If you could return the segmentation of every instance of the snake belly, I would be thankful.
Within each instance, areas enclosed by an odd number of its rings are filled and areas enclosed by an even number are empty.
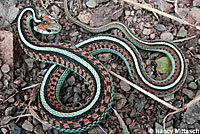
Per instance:
[[[168,44],[164,46],[157,44],[150,46],[147,44],[143,45],[142,43],[134,42],[144,46],[141,46],[146,50],[152,50],[165,53],[170,59],[173,64],[171,76],[167,80],[161,81],[156,81],[152,79],[146,74],[142,61],[142,59],[135,45],[122,39],[111,36],[100,36],[91,38],[79,43],[75,46],[71,46],[70,44],[62,43],[47,43],[37,40],[32,31],[30,23],[32,20],[36,23],[41,23],[41,20],[37,19],[33,8],[27,7],[22,10],[18,17],[17,27],[18,29],[18,34],[21,41],[21,46],[25,53],[36,60],[53,64],[51,68],[47,72],[42,82],[40,90],[40,101],[41,103],[40,108],[41,114],[45,121],[51,125],[52,127],[65,132],[73,133],[85,131],[90,128],[98,124],[106,115],[111,107],[113,96],[113,87],[112,80],[105,67],[96,59],[92,56],[100,53],[109,52],[117,55],[123,59],[128,69],[130,75],[134,82],[141,86],[148,91],[158,96],[162,97],[173,93],[179,89],[182,85],[184,83],[187,72],[185,60],[183,55],[178,48],[169,43],[163,42],[158,43]],[[80,108],[77,109],[69,108],[63,105],[59,99],[59,91],[63,82],[69,71],[73,71],[85,79],[89,84],[90,88],[92,91],[91,100]]]

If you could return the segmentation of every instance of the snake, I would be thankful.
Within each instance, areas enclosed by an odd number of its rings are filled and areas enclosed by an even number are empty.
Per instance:
[[[71,22],[92,33],[101,33],[114,28],[121,30],[124,34],[126,39],[121,38],[111,35],[101,35],[95,36],[73,45],[69,43],[61,42],[45,42],[40,40],[36,37],[35,32],[39,32],[41,34],[57,34],[61,29],[61,27],[56,19],[47,14],[41,14],[37,15],[35,8],[31,7],[25,7],[19,14],[17,20],[17,29],[21,47],[25,54],[36,60],[47,63],[53,64],[46,73],[41,84],[39,94],[39,110],[44,120],[54,128],[60,131],[71,133],[75,133],[85,131],[97,125],[107,114],[111,108],[114,96],[114,85],[112,81],[112,78],[104,65],[96,58],[93,56],[103,53],[111,53],[120,57],[124,62],[127,68],[129,74],[133,82],[145,89],[147,91],[159,97],[169,96],[179,90],[183,85],[186,79],[187,73],[187,66],[185,57],[179,48],[170,42],[164,41],[146,41],[138,38],[131,32],[127,26],[120,22],[111,22],[105,25],[98,27],[92,27],[81,22],[74,18],[70,13],[67,5],[67,0],[65,0],[64,3],[66,15]],[[84,79],[89,86],[88,88],[91,93],[89,101],[76,108],[67,106],[63,104],[59,97],[60,90],[66,78],[72,72]],[[144,64],[140,53],[138,49],[141,49],[146,51],[164,53],[170,60],[172,68],[167,78],[163,80],[156,80],[152,78],[146,73]]]

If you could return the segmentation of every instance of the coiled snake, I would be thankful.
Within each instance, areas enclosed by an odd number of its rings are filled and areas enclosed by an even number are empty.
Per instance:
[[[47,72],[42,82],[40,90],[40,103],[41,101],[40,109],[42,117],[53,127],[61,131],[72,133],[84,131],[98,124],[106,115],[111,107],[113,96],[113,87],[112,80],[107,70],[97,59],[92,56],[98,54],[106,52],[112,53],[122,58],[126,65],[132,80],[149,92],[161,97],[172,94],[181,88],[186,78],[187,72],[187,67],[185,59],[181,51],[174,44],[164,41],[146,41],[136,38],[125,25],[119,22],[112,22],[106,25],[96,28],[88,26],[80,22],[71,16],[67,7],[67,1],[65,0],[66,14],[72,22],[90,32],[97,33],[103,32],[115,28],[120,29],[129,41],[109,35],[93,37],[79,43],[74,46],[66,43],[46,43],[38,40],[35,36],[32,29],[38,30],[46,28],[40,23],[50,23],[50,26],[56,27],[57,21],[48,15],[42,15],[42,19],[37,19],[35,10],[31,7],[26,7],[19,13],[17,25],[19,39],[21,40],[21,46],[25,53],[36,60],[53,64]],[[91,100],[79,108],[75,109],[63,105],[59,99],[59,95],[60,89],[65,79],[71,70],[83,78],[87,81],[92,92],[91,95]],[[149,77],[145,71],[140,53],[137,48],[149,51],[154,51],[166,54],[169,58],[172,64],[172,69],[169,75],[165,80],[158,81]],[[55,29],[51,29],[39,31],[45,34],[56,33]],[[33,20],[35,24],[39,24],[37,27],[31,28]],[[59,25],[56,29],[60,30]]]

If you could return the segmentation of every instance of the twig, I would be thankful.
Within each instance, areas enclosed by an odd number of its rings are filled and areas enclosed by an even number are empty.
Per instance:
[[[98,123],[98,127],[101,129],[104,134],[107,134],[107,132],[105,132],[105,131]]]
[[[196,35],[193,36],[181,39],[171,41],[174,43],[181,42],[195,38],[196,38]]]
[[[9,97],[4,101],[2,102],[5,103],[6,102],[11,98],[17,94],[15,93]]]
[[[22,88],[22,90],[26,90],[32,88],[33,88],[41,84],[42,83],[38,83],[24,88]]]
[[[142,4],[136,2],[132,0],[121,0],[129,3],[130,3],[145,9],[159,14],[166,17],[177,21],[183,24],[188,25],[194,27],[199,30],[200,30],[200,26],[197,26],[188,22],[187,21],[182,19],[166,13],[161,11],[157,9],[152,8]]]
[[[170,104],[159,98],[152,94],[148,92],[142,88],[136,85],[124,78],[117,74],[112,71],[109,70],[109,74],[110,72],[111,74],[125,82],[138,90],[146,95],[159,102],[171,109],[176,110],[174,111],[178,111],[178,108],[177,108]]]
[[[20,115],[13,117],[11,117],[7,119],[1,120],[1,122],[6,122],[4,121],[12,120],[18,118],[30,116],[32,116],[32,114],[23,114],[25,115]]]
[[[184,18],[183,15],[180,14],[178,10],[178,0],[174,0],[175,13],[176,13],[183,19]]]

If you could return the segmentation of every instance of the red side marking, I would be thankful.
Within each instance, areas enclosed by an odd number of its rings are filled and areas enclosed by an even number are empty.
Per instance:
[[[99,62],[100,61],[96,60],[92,63],[95,65],[99,63]]]
[[[31,37],[30,40],[34,40],[35,39]]]
[[[27,23],[24,19],[23,23],[26,25]]]
[[[106,82],[110,82],[110,81],[109,77],[106,77],[105,80]]]
[[[87,118],[90,118],[92,116],[90,115],[89,114]]]
[[[25,32],[29,33],[29,30],[25,30]]]
[[[93,119],[95,119],[99,117],[100,116],[96,113],[95,112],[92,116]]]
[[[106,71],[102,71],[102,75],[107,75],[108,73]]]
[[[107,91],[110,92],[111,92],[111,86],[109,84],[107,87]]]
[[[89,84],[92,85],[93,81],[94,80],[89,80]]]
[[[74,122],[74,126],[75,128],[80,127],[82,126],[77,122]]]
[[[97,112],[99,108],[97,107],[95,110],[95,112]]]
[[[104,112],[105,108],[102,104],[100,107],[100,111],[103,112]]]
[[[66,61],[66,67],[69,67],[70,62],[68,61]]]
[[[47,121],[48,120],[48,116],[46,115],[44,115],[44,117]]]
[[[110,98],[107,96],[105,98],[105,102],[108,103]]]
[[[55,124],[56,122],[56,126],[60,127],[60,123],[56,121]]]
[[[22,25],[25,26],[23,27],[27,29],[28,27],[26,25]]]
[[[64,64],[64,59],[63,61],[62,57],[60,57],[61,63],[63,66]]]
[[[86,80],[90,80],[88,79],[92,77],[88,75],[87,75]]]
[[[75,50],[77,48],[74,46],[70,46],[70,48]]]
[[[74,122],[72,121],[67,121],[68,124],[72,124]]]
[[[63,126],[65,128],[70,128],[68,124],[69,123],[64,123]]]
[[[33,56],[32,52],[29,52],[29,54],[32,58]]]
[[[84,119],[84,124],[86,125],[90,123],[89,119]]]
[[[78,122],[84,121],[83,120],[83,118],[80,118]]]
[[[50,124],[54,124],[52,123],[56,120],[54,119],[50,119],[49,122]]]
[[[88,53],[85,52],[82,52],[81,55],[84,56]]]
[[[99,65],[98,66],[98,67],[100,70],[103,69],[103,66]]]
[[[77,72],[77,67],[75,65],[74,71]]]
[[[70,67],[72,70],[73,68],[73,64],[71,62]]]
[[[29,36],[33,36],[31,34],[28,33],[25,35]]]
[[[58,43],[58,45],[63,45],[63,43]]]
[[[68,109],[66,106],[65,108],[66,112]]]
[[[106,97],[107,93],[107,90],[104,90],[104,94]]]
[[[101,104],[105,103],[104,102],[103,98],[101,101]]]
[[[94,58],[90,55],[88,55],[88,59],[91,60]]]
[[[27,18],[27,16],[24,16],[25,21]]]
[[[40,59],[39,56],[40,55],[35,54],[36,59]]]
[[[50,97],[50,94],[48,94],[48,97]]]
[[[49,57],[50,61],[53,61],[54,58],[51,56]]]
[[[31,14],[29,13],[27,13],[27,16],[31,16]]]

